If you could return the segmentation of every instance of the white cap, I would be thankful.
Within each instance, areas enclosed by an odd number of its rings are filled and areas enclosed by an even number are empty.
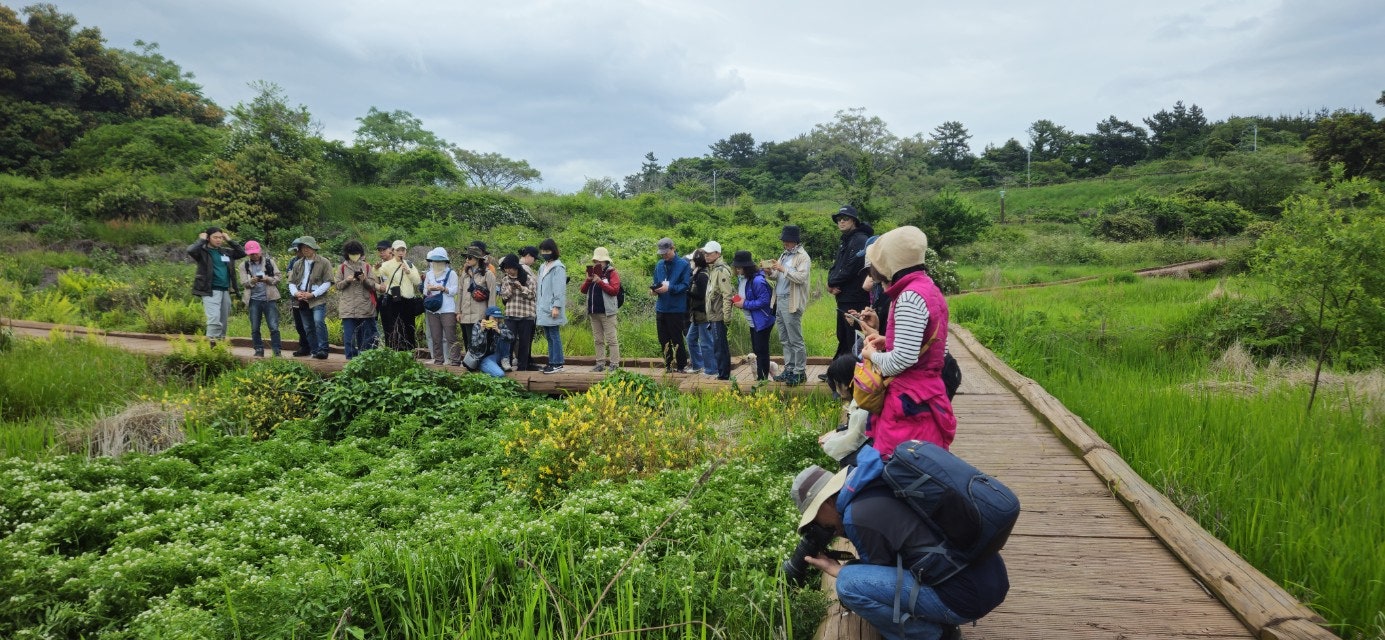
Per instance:
[[[718,241],[708,241],[702,249],[704,253],[722,253],[722,248]]]

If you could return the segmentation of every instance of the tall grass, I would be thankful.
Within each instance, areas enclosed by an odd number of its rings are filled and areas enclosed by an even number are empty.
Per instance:
[[[1167,335],[1216,285],[1207,281],[1153,280],[1119,284],[1087,283],[1049,289],[1020,290],[953,299],[952,314],[1018,370],[1033,378],[1096,429],[1141,474],[1247,560],[1317,610],[1346,637],[1362,637],[1385,610],[1385,430],[1368,417],[1381,411],[1348,389],[1337,389],[1311,416],[1305,413],[1307,390],[1301,386],[1219,384],[1208,352]]]
[[[10,349],[0,351],[0,457],[42,457],[53,442],[59,422],[85,419],[104,408],[119,406],[138,400],[142,395],[159,395],[165,388],[162,384],[152,382],[147,361],[144,357],[85,339],[73,339],[56,335],[44,340],[17,340]]]

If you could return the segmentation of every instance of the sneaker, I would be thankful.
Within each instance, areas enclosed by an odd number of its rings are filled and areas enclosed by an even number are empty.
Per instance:
[[[432,360],[432,365],[440,366],[444,364],[444,361],[440,359],[436,359]]]
[[[311,355],[311,351],[307,350],[300,349],[293,352],[290,354],[294,357],[305,357]]]
[[[944,625],[942,635],[940,636],[940,640],[961,640],[962,637],[960,627],[956,625]]]
[[[260,358],[264,357],[264,353],[263,349],[255,349],[253,353],[254,358],[255,357]]]
[[[603,363],[599,363],[593,367],[591,371],[595,373],[598,373],[606,371],[606,367]]]
[[[820,373],[817,377],[819,381],[826,382],[829,376],[825,373],[821,374]]]
[[[505,361],[501,363],[502,371],[508,372],[513,371],[514,367],[510,361]]]
[[[328,353],[324,352],[313,353],[312,357],[319,360],[324,360],[328,358]]]
[[[272,355],[277,358],[282,356],[281,351],[276,349],[277,350],[274,350]]]
[[[210,339],[209,342],[210,348],[215,349],[217,346],[217,340],[215,339]]]
[[[562,372],[564,368],[560,363],[559,365],[548,365],[543,368],[542,371],[543,374],[551,374],[555,373]]]

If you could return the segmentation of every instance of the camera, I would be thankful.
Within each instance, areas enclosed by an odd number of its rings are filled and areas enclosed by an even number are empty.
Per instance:
[[[819,524],[813,523],[808,525],[802,530],[800,541],[788,559],[783,562],[782,570],[792,586],[801,587],[808,583],[808,570],[813,567],[806,561],[805,557],[821,555],[827,551],[828,546],[835,537],[835,531]]]

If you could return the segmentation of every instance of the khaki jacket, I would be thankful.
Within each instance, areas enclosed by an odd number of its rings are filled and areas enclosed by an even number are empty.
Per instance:
[[[486,269],[478,271],[471,271],[464,274],[459,272],[457,303],[458,322],[465,324],[475,324],[484,319],[487,308],[496,305],[496,276],[492,271]],[[477,301],[472,297],[471,289],[472,284],[485,288],[486,296],[485,300]]]
[[[706,322],[727,322],[732,309],[731,298],[735,295],[736,285],[736,276],[723,258],[719,258],[716,262],[709,266],[709,274],[705,300]]]
[[[787,278],[789,282],[789,309],[785,310],[790,313],[796,313],[804,311],[807,305],[811,267],[811,260],[805,249],[800,244],[797,248],[784,272],[773,271],[774,279],[769,279],[769,283],[775,291],[771,296],[772,306],[777,307],[778,293],[777,294],[778,277]],[[781,254],[780,262],[782,262],[785,254]],[[770,272],[766,272],[767,280]]]
[[[319,254],[312,259],[312,267],[308,277],[308,290],[316,290],[324,283],[328,283],[328,291],[330,289],[333,267],[330,260]],[[296,290],[299,284],[303,282],[305,260],[300,259],[295,262],[288,279],[291,294]],[[326,290],[321,294],[309,300],[309,307],[315,307],[320,306],[326,303]]]
[[[363,260],[355,264],[344,262],[335,269],[335,286],[340,294],[338,302],[338,317],[357,319],[374,317],[376,309],[375,284],[375,274],[372,266]],[[358,272],[361,276],[360,280],[355,277]]]

